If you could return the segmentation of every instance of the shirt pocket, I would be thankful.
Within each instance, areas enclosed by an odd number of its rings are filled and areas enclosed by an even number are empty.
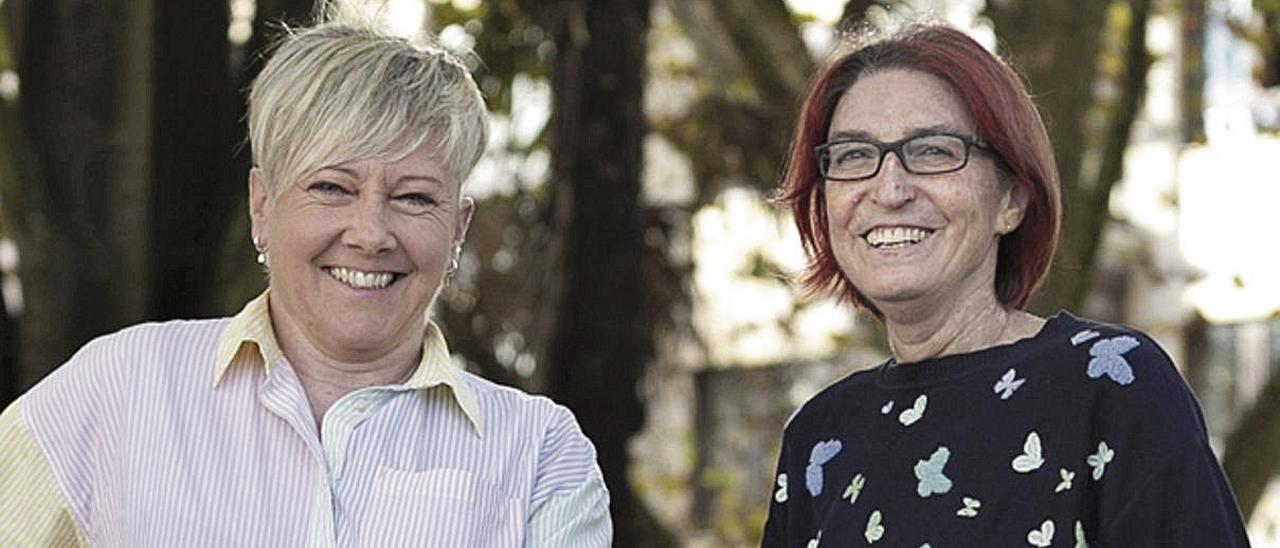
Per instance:
[[[466,471],[453,469],[440,469],[418,472],[381,468],[376,472],[362,530],[360,546],[371,548],[422,547],[517,547],[522,544],[525,524],[523,503],[519,499],[507,496],[497,485]]]

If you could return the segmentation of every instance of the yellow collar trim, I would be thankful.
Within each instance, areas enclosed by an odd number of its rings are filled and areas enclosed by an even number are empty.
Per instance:
[[[284,357],[271,325],[267,290],[251,301],[233,318],[219,339],[212,386],[216,388],[241,352],[257,352],[256,358],[262,360],[266,374],[270,375],[273,365],[280,362]],[[429,319],[425,326],[423,353],[419,364],[404,386],[409,389],[422,390],[441,385],[448,386],[456,402],[468,418],[478,435],[483,435],[483,418],[474,392],[451,361],[447,345],[439,327]]]

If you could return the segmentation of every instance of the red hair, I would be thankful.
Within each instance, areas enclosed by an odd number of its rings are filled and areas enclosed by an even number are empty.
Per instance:
[[[1029,200],[1019,228],[1000,238],[994,290],[999,301],[1007,307],[1021,309],[1044,280],[1058,243],[1061,208],[1058,174],[1046,128],[1021,78],[1006,64],[963,33],[942,25],[914,25],[886,40],[867,45],[839,57],[815,75],[799,119],[777,201],[790,206],[805,250],[810,260],[801,281],[807,293],[833,293],[843,300],[881,315],[841,271],[832,251],[828,229],[824,184],[813,148],[825,142],[835,107],[846,91],[864,74],[891,69],[909,69],[931,74],[948,83],[968,107],[978,129],[978,138],[996,151],[1000,176],[1024,188]]]

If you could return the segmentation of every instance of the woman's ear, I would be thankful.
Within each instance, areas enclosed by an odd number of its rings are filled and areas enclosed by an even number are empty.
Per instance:
[[[1029,198],[1029,193],[1023,184],[1014,183],[1006,193],[1004,206],[1001,212],[997,230],[998,234],[1002,236],[1009,234],[1016,230],[1024,218]]]
[[[455,227],[454,242],[454,248],[460,247],[464,242],[468,228],[476,208],[476,204],[470,196],[465,196],[460,199],[460,205]]]
[[[250,171],[248,181],[248,201],[251,224],[251,233],[255,239],[265,239],[267,228],[267,213],[270,205],[269,192],[263,179],[261,168],[254,167]]]

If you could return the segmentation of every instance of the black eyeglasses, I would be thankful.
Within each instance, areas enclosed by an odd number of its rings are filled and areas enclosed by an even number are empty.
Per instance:
[[[815,148],[821,174],[829,181],[858,181],[874,177],[879,171],[887,154],[894,151],[902,165],[911,174],[930,175],[954,172],[963,169],[968,163],[971,148],[992,152],[991,148],[968,137],[949,134],[925,134],[887,143],[862,140],[842,140],[825,143]]]

